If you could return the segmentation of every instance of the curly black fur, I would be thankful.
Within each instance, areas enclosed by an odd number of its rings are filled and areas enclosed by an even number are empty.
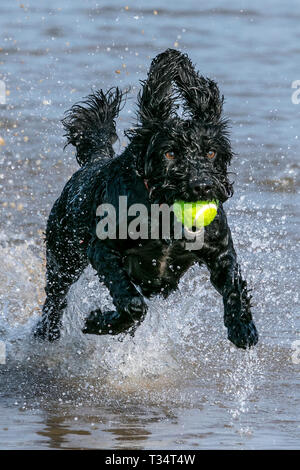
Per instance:
[[[237,346],[243,348],[256,344],[258,337],[252,318],[246,281],[242,279],[224,209],[222,204],[234,193],[227,172],[232,156],[227,121],[221,118],[223,99],[215,82],[198,74],[187,56],[177,51],[169,49],[153,59],[147,79],[142,84],[142,90],[138,97],[138,124],[127,132],[130,143],[120,156],[114,157],[113,144],[116,139],[115,121],[122,101],[122,94],[118,88],[112,89],[105,94],[101,90],[89,96],[83,103],[73,106],[63,121],[68,143],[76,146],[78,163],[82,166],[72,177],[55,203],[48,219],[46,235],[47,255],[47,270],[46,299],[41,320],[35,330],[35,335],[52,341],[59,338],[62,312],[66,305],[66,295],[71,284],[77,280],[89,262],[94,267],[100,279],[109,289],[117,311],[108,312],[94,311],[87,317],[84,333],[113,334],[135,329],[145,316],[147,308],[144,298],[158,294],[166,297],[177,288],[180,278],[194,263],[205,264],[210,271],[212,284],[223,297],[225,325],[228,329],[228,338]],[[216,199],[220,202],[216,218],[205,230],[204,246],[198,251],[185,250],[185,240],[166,239],[150,240],[123,238],[100,240],[96,234],[97,219],[96,210],[100,204],[107,202],[118,208],[118,196],[127,196],[129,205],[142,202],[149,210],[152,203],[172,205],[175,200],[191,201]],[[179,97],[183,100],[183,117],[176,115]]]
[[[112,157],[114,153],[112,145],[117,139],[114,119],[118,116],[122,99],[122,93],[118,88],[114,89],[112,88],[105,95],[101,89],[93,94],[89,95],[83,103],[77,103],[67,112],[65,117],[62,122],[66,130],[67,144],[71,144],[76,147],[77,152],[76,157],[80,167],[100,156],[102,160],[105,156]]]

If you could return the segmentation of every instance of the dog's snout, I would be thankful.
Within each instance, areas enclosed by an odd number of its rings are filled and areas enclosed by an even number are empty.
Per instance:
[[[194,196],[197,197],[205,195],[213,188],[213,184],[211,180],[209,179],[205,179],[203,180],[195,180],[190,183],[190,187]]]

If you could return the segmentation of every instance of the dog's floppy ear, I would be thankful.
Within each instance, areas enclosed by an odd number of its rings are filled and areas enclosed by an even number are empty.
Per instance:
[[[138,96],[138,103],[139,107],[138,114],[139,119],[142,125],[150,121],[164,121],[174,115],[174,95],[172,87],[172,83],[176,84],[179,92],[183,99],[185,111],[189,113],[193,119],[214,123],[218,121],[221,116],[224,98],[220,94],[217,84],[212,80],[199,75],[187,55],[173,49],[168,49],[152,60],[147,79],[142,82],[143,87],[141,92]]]
[[[138,117],[141,123],[145,125],[147,121],[164,121],[173,115],[174,107],[172,84],[175,81],[178,68],[185,57],[178,51],[169,49],[154,58],[151,64],[147,79],[141,82],[143,87],[138,96],[138,103],[139,107],[138,112]]]
[[[203,77],[196,71],[191,61],[187,55],[182,55],[181,66],[177,71],[175,82],[184,101],[184,109],[191,114],[192,118],[209,123],[215,123],[220,119],[223,105],[224,97],[220,95],[219,89],[216,82],[208,78]]]

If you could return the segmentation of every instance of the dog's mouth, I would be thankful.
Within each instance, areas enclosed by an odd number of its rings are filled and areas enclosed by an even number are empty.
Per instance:
[[[204,201],[211,202],[216,200],[217,199],[216,193],[211,191],[212,192],[207,193],[203,193],[196,196],[194,195],[186,195],[181,198],[184,202],[190,203],[200,201]]]
[[[181,194],[181,199],[187,202],[205,201],[210,202],[217,200],[223,203],[230,198],[233,194],[233,189],[232,185],[227,181],[216,181],[214,185],[208,190],[203,191],[199,191],[196,195],[194,192],[187,191]]]
[[[144,184],[149,196],[151,203],[172,205],[177,200],[181,200],[186,202],[207,201],[209,202],[217,200],[222,203],[229,199],[233,194],[233,186],[227,179],[214,181],[214,186],[210,189],[202,192],[200,191],[197,195],[189,190],[188,184],[182,191],[178,191],[179,182],[177,186],[174,183],[150,181],[149,179],[144,179]]]
[[[187,203],[191,203],[199,201],[205,201],[209,202],[219,200],[222,202],[227,199],[220,197],[219,192],[214,192],[212,191],[208,193],[199,194],[199,196],[192,195],[187,192],[180,192],[173,190],[171,188],[167,188],[169,189],[152,186],[147,188],[149,194],[149,198],[152,203],[161,205],[162,204],[166,204],[170,206],[179,200],[183,201]]]

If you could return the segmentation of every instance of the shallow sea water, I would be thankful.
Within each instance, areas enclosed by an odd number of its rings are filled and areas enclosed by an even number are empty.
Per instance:
[[[292,103],[292,81],[299,79],[300,2],[258,1],[203,2],[194,0],[168,5],[161,1],[152,6],[144,0],[134,2],[52,1],[49,7],[37,1],[0,3],[0,79],[6,84],[6,105],[0,105],[0,242],[0,339],[6,348],[6,364],[0,364],[0,449],[93,448],[138,449],[224,449],[299,448],[299,358],[296,349],[299,339],[299,106]],[[50,208],[77,165],[71,147],[63,152],[64,138],[60,121],[65,110],[92,90],[117,85],[124,89],[132,87],[118,124],[119,137],[118,152],[127,144],[122,131],[134,122],[135,100],[140,80],[145,78],[151,58],[168,47],[174,47],[188,53],[200,72],[217,80],[226,100],[225,111],[232,124],[232,142],[236,155],[232,166],[235,182],[235,195],[226,205],[235,244],[245,274],[253,290],[253,313],[260,335],[259,345],[251,351],[240,351],[228,342],[222,320],[222,300],[211,286],[205,268],[193,268],[184,277],[177,292],[167,300],[157,298],[151,301],[148,315],[134,337],[96,337],[84,335],[79,331],[85,315],[95,306],[111,302],[89,267],[69,292],[69,305],[65,313],[63,339],[56,344],[37,344],[30,338],[30,332],[39,315],[42,303],[45,271],[43,233]]]

